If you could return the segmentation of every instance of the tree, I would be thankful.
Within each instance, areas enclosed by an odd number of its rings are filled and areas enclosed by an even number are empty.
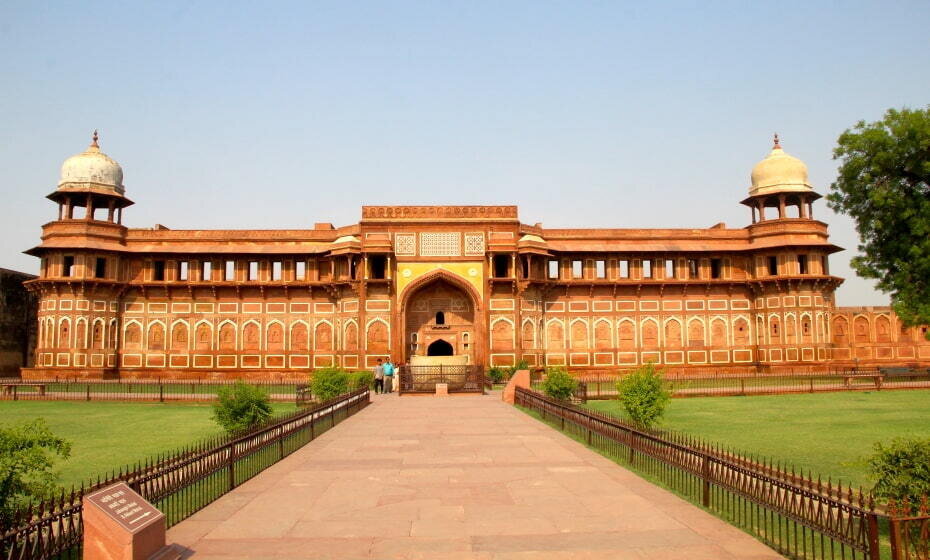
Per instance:
[[[233,385],[222,387],[218,393],[218,400],[213,406],[213,419],[229,433],[240,432],[264,424],[273,415],[268,392],[256,386],[246,384],[240,380]]]
[[[545,380],[543,382],[543,389],[546,395],[557,400],[567,400],[571,397],[578,385],[578,381],[562,367],[551,368],[547,371]]]
[[[14,425],[0,426],[0,530],[12,523],[16,512],[34,502],[50,497],[57,488],[57,474],[53,469],[56,458],[69,458],[71,447],[69,442],[53,434],[43,419],[39,418],[33,421]]]
[[[671,393],[668,389],[660,371],[655,369],[653,362],[649,362],[617,381],[618,397],[631,421],[638,427],[648,428],[655,424],[663,415],[671,397]]]
[[[930,439],[896,438],[888,445],[884,445],[879,442],[874,445],[875,453],[866,459],[872,476],[877,481],[872,491],[876,496],[898,500],[908,499],[911,504],[919,504],[922,497],[930,494]]]
[[[331,399],[348,392],[350,383],[349,376],[345,370],[335,367],[328,367],[319,369],[314,371],[311,380],[311,391],[318,401],[322,402]]]
[[[860,122],[840,136],[833,158],[841,160],[838,178],[831,186],[828,202],[830,207],[853,218],[860,238],[859,250],[862,254],[853,258],[851,264],[859,276],[878,280],[878,288],[891,295],[895,312],[908,325],[930,323],[930,106],[923,110],[889,109],[881,121],[870,123]]]

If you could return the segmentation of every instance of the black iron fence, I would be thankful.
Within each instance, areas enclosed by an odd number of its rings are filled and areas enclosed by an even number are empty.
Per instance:
[[[446,383],[449,393],[476,393],[485,394],[485,367],[478,365],[405,365],[398,368],[398,394],[421,393],[435,393],[437,384]]]
[[[642,471],[733,524],[749,532],[779,552],[792,558],[815,559],[879,559],[879,516],[873,498],[862,491],[835,485],[802,473],[786,472],[771,464],[743,457],[683,435],[641,431],[615,418],[552,399],[531,390],[516,388],[516,404],[529,409],[595,448]]]
[[[82,499],[84,495],[122,480],[163,512],[170,528],[312,440],[338,423],[366,407],[370,402],[368,388],[363,388],[278,419],[272,423],[240,435],[215,438],[116,472],[76,490],[62,494],[56,498],[36,505],[18,514],[9,529],[0,528],[0,557],[9,560],[34,560],[80,558],[83,534],[82,517]]]
[[[192,380],[88,380],[66,379],[28,380],[16,378],[0,379],[0,400],[37,400],[106,401],[193,402],[208,402],[216,400],[218,393],[222,388],[236,383],[236,381]],[[307,383],[268,381],[254,381],[248,380],[248,384],[260,387],[266,390],[273,401],[284,402],[295,402],[298,389]]]
[[[665,381],[675,397],[728,396],[743,395],[762,395],[867,390],[912,389],[930,388],[930,373],[926,370],[897,370],[861,369],[838,370],[822,373],[733,375],[729,374],[698,376],[665,373]],[[615,398],[618,394],[616,384],[623,375],[619,373],[610,374],[579,374],[578,379],[585,384],[586,397],[591,400]]]

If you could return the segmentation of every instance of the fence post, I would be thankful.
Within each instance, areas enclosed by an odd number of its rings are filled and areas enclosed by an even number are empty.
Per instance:
[[[159,402],[164,402],[164,386],[160,381],[159,388]]]
[[[312,412],[310,416],[310,422],[311,440],[315,439],[315,421],[316,413]]]
[[[88,383],[86,386],[86,401],[90,401],[91,400],[90,391],[90,386]]]
[[[874,511],[870,511],[867,515],[867,523],[869,547],[869,560],[880,560],[878,516]],[[891,528],[891,538],[892,560],[904,560],[906,552],[901,545],[900,525],[896,523],[894,519],[889,516]]]
[[[277,430],[277,435],[279,451],[279,459],[284,459],[283,432],[283,427],[279,427]]]
[[[16,401],[18,400],[18,388],[15,384],[14,386],[13,384],[12,389],[13,400]]]
[[[741,395],[745,395],[745,379],[741,378],[740,381],[740,391]]]
[[[701,476],[703,481],[702,488],[702,506],[709,508],[710,506],[710,463],[709,456],[705,453],[702,459],[702,463]]]
[[[811,377],[810,380],[810,392],[813,393],[814,391],[814,384],[813,377]]]
[[[228,487],[230,491],[236,487],[235,481],[235,444],[231,443],[229,449],[227,472],[228,470]]]

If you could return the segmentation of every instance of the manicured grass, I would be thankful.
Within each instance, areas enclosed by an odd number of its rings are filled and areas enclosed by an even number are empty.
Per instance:
[[[872,453],[874,442],[888,442],[897,436],[930,438],[930,390],[830,393],[767,396],[673,399],[660,427],[688,433],[742,452],[772,458],[827,477],[867,488],[873,484],[863,458]],[[589,401],[590,408],[622,417],[620,402],[613,401]]]
[[[221,430],[211,418],[212,409],[209,405],[88,402],[32,401],[2,401],[0,405],[0,421],[4,424],[30,420],[40,417],[44,418],[54,433],[69,440],[72,445],[71,457],[60,464],[61,485],[69,487],[123,465],[134,463],[160,452],[168,452],[201,439],[221,434]],[[275,415],[295,410],[294,404],[278,404],[273,405]]]

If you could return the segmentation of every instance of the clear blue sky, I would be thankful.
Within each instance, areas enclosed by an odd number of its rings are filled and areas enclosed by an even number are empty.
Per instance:
[[[94,127],[100,129],[102,149],[123,165],[128,196],[138,203],[127,210],[124,222],[133,227],[212,228],[312,227],[313,222],[355,223],[362,204],[518,204],[523,222],[566,227],[706,227],[721,221],[738,228],[750,222],[749,210],[737,203],[746,195],[751,167],[769,151],[773,131],[781,135],[785,150],[807,162],[815,189],[826,194],[837,167],[831,156],[837,135],[860,119],[875,120],[889,107],[924,107],[930,100],[930,2],[696,2],[680,3],[484,2],[176,3],[0,3],[0,170],[0,267],[37,271],[37,260],[20,253],[39,242],[40,225],[54,217],[56,208],[43,197],[55,188],[61,161],[85,148]],[[821,200],[814,215],[830,223],[833,242],[848,249],[834,257],[831,271],[848,279],[837,295],[839,305],[885,304],[888,300],[847,268],[857,242],[851,220],[832,214]]]

